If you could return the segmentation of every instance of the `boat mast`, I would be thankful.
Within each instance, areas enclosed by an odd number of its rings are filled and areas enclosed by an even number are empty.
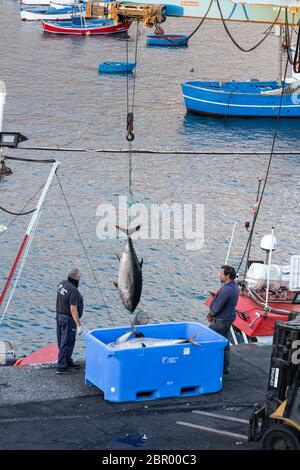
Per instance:
[[[35,210],[30,221],[23,239],[15,259],[12,267],[1,294],[0,299],[0,306],[1,306],[5,297],[10,284],[12,280],[17,267],[26,246],[30,237],[31,232],[36,223],[40,213],[41,207],[43,203],[49,188],[52,180],[58,167],[60,163],[59,161],[55,161],[52,165],[51,171],[44,186],[43,190],[39,199]]]
[[[0,80],[0,132],[2,132],[3,118],[4,111],[4,107],[6,95],[6,89],[5,82]],[[2,152],[2,149],[1,150]]]
[[[282,70],[283,48],[283,28],[281,25],[277,25],[275,28],[275,34],[278,38],[278,78],[277,80],[279,85],[283,84],[282,83],[282,75],[283,77]]]
[[[271,238],[271,246],[269,251],[267,260],[268,264],[267,273],[267,284],[266,293],[265,304],[264,309],[267,314],[268,308],[269,295],[270,277],[271,265],[272,259],[272,255],[274,239],[274,227],[272,227]]]

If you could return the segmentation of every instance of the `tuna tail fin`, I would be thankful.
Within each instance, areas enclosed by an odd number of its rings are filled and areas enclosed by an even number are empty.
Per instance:
[[[200,345],[200,343],[196,341],[196,337],[198,336],[200,332],[198,332],[194,334],[188,338],[187,339],[186,341],[194,345],[199,347]]]
[[[139,338],[144,337],[144,334],[140,332],[137,331],[135,327],[136,326],[135,319],[135,318],[129,323],[131,323],[131,327],[130,334],[134,334],[136,338]]]
[[[139,225],[131,229],[124,229],[124,228],[117,225],[116,224],[116,228],[124,233],[128,236],[130,236],[137,231],[139,231],[141,227],[141,225]]]

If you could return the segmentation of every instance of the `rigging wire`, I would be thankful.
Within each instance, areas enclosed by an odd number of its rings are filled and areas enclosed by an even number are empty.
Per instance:
[[[259,212],[264,194],[270,171],[273,155],[275,145],[278,131],[279,130],[280,114],[282,103],[283,98],[284,86],[282,86],[279,105],[279,109],[277,117],[277,125],[275,129],[272,144],[269,158],[263,185],[257,204],[257,208],[253,218],[253,221],[246,245],[241,259],[236,272],[239,272],[248,248],[249,244],[252,239],[255,225]],[[287,56],[285,68],[283,83],[285,83],[289,61]]]
[[[254,50],[262,44],[270,34],[280,15],[282,6],[279,9],[279,11],[273,23],[267,28],[265,32],[265,36],[256,44],[250,48],[246,49],[239,45],[238,43],[233,37],[225,21],[220,5],[219,0],[216,0],[218,9],[221,17],[222,23],[226,32],[231,40],[235,45],[238,49],[244,52],[250,52]]]
[[[84,244],[80,233],[73,214],[71,208],[69,204],[64,190],[61,181],[56,171],[56,177],[66,204],[69,211],[70,215],[78,236],[80,242],[84,253],[88,262],[99,292],[103,303],[106,309],[107,314],[111,322],[112,326],[114,326],[114,323],[108,307],[96,276],[90,259]]]

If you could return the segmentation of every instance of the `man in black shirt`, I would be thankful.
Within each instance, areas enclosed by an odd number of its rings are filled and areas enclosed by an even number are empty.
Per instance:
[[[72,355],[76,339],[76,329],[79,336],[82,332],[82,324],[80,319],[83,313],[83,298],[78,289],[80,278],[80,274],[78,268],[72,268],[69,272],[67,280],[62,281],[58,286],[57,291],[56,309],[57,331],[57,338],[59,350],[56,374],[65,374],[74,372],[74,370],[80,368],[80,364],[73,362]]]
[[[230,329],[236,317],[236,307],[239,297],[239,289],[235,281],[236,277],[236,271],[232,266],[224,265],[220,268],[219,277],[222,284],[222,288],[215,295],[210,305],[210,310],[208,315],[208,319],[210,323],[209,328],[229,339]],[[228,374],[230,370],[230,344],[228,344],[225,349],[224,354],[224,373]]]

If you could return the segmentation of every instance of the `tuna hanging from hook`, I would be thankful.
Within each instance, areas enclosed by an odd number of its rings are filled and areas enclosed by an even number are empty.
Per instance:
[[[113,282],[114,286],[118,289],[120,297],[125,308],[132,313],[134,312],[140,300],[142,291],[142,271],[143,259],[138,260],[131,237],[131,235],[140,229],[142,225],[139,225],[131,229],[125,229],[116,225],[117,229],[121,231],[127,235],[127,242],[120,258],[118,255],[119,264],[118,282]]]

